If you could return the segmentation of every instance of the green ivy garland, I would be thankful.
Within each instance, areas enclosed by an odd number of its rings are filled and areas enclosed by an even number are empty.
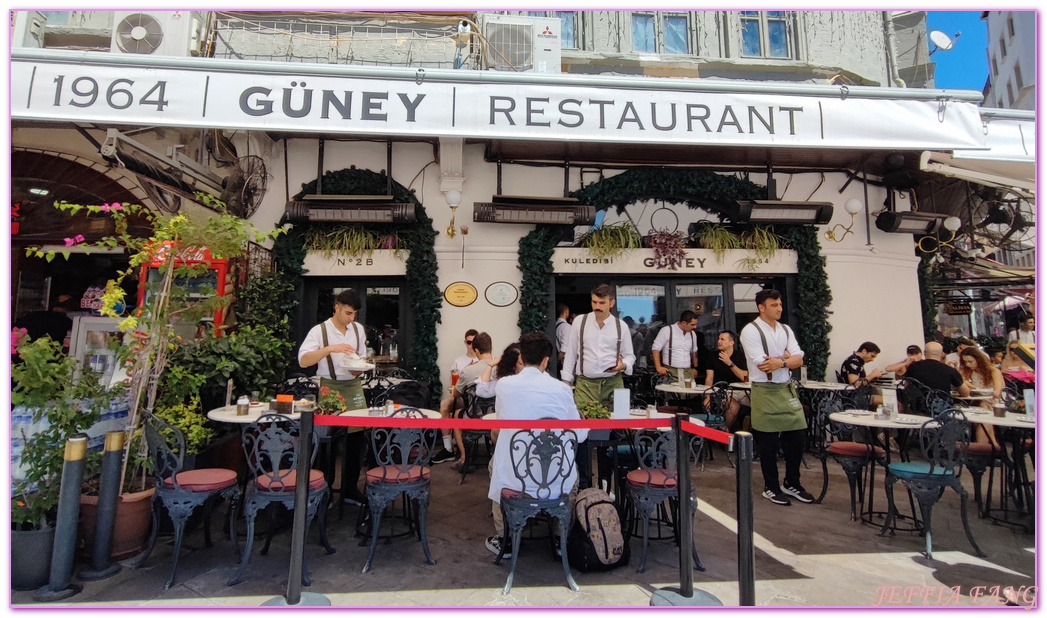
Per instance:
[[[923,253],[917,268],[918,290],[919,288],[924,341],[935,341],[938,330],[938,313],[932,286],[929,280],[931,259],[929,254]]]
[[[436,326],[441,320],[440,308],[442,299],[438,284],[435,245],[436,232],[432,221],[414,193],[393,180],[392,187],[394,201],[415,204],[416,222],[409,224],[369,224],[368,229],[380,233],[396,233],[403,247],[410,251],[407,261],[405,286],[412,292],[412,314],[414,322],[414,341],[403,357],[406,369],[419,381],[430,386],[430,405],[437,405],[442,388],[437,360],[438,355]],[[322,189],[325,194],[354,195],[377,195],[386,193],[388,184],[387,173],[353,168],[325,172],[322,178]],[[274,244],[273,253],[279,267],[296,285],[300,285],[304,270],[303,265],[306,253],[305,238],[311,223],[296,224],[287,234],[278,238]],[[316,192],[316,180],[304,184],[295,199]]]
[[[816,230],[813,226],[799,225],[785,225],[776,230],[788,247],[797,252],[797,307],[795,312],[797,323],[794,327],[798,343],[803,350],[809,378],[816,380],[824,380],[829,354],[829,337],[832,327],[829,321],[832,294],[828,284],[825,268],[826,261],[820,250]]]
[[[550,280],[553,271],[552,262],[553,251],[561,236],[561,231],[554,226],[539,225],[521,240],[518,249],[519,260],[518,267],[522,272],[520,299],[521,308],[518,317],[518,324],[521,333],[545,332],[550,299]]]
[[[766,188],[747,180],[702,170],[646,167],[631,169],[619,175],[593,183],[571,194],[582,204],[593,205],[599,210],[614,206],[620,214],[626,206],[635,202],[654,198],[675,204],[684,203],[690,209],[715,207],[716,202],[766,198]],[[809,374],[813,379],[822,379],[828,362],[831,294],[828,284],[824,258],[820,252],[815,229],[810,226],[782,226],[778,232],[788,248],[798,251],[798,300],[796,334],[799,343],[804,350]],[[550,284],[553,271],[552,254],[561,234],[550,226],[537,226],[520,241],[519,266],[523,274],[520,299],[521,309],[518,323],[522,332],[545,330],[547,322]]]

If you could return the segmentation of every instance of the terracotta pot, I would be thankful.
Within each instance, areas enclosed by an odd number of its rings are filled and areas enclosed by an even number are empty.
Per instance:
[[[54,526],[41,529],[24,531],[11,530],[11,587],[15,590],[36,590],[49,582],[51,561],[55,532]]]
[[[155,489],[151,488],[144,491],[122,494],[118,503],[110,556],[115,561],[135,556],[145,550],[148,544],[152,524],[151,504]],[[80,495],[80,536],[83,540],[85,553],[89,556],[93,548],[98,508],[98,496]]]

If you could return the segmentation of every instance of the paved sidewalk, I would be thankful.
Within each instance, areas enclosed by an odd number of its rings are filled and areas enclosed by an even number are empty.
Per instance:
[[[1001,600],[992,598],[993,587],[1032,587],[1035,570],[1034,536],[978,518],[970,501],[972,531],[987,558],[976,558],[959,521],[959,498],[948,490],[934,510],[934,561],[922,557],[924,539],[910,532],[879,538],[877,527],[850,521],[847,481],[838,464],[830,461],[830,489],[823,505],[777,506],[755,495],[756,603],[761,606],[823,606],[972,605],[1001,606]],[[354,534],[356,507],[346,507],[344,520],[338,521],[336,507],[330,511],[329,536],[338,553],[327,555],[319,545],[315,523],[305,552],[313,583],[303,590],[326,595],[334,606],[396,607],[401,606],[552,606],[557,607],[648,606],[653,590],[679,584],[677,549],[671,540],[651,541],[647,573],[636,574],[641,540],[633,539],[631,565],[603,573],[574,573],[582,592],[568,590],[559,562],[553,559],[547,541],[524,541],[511,595],[500,594],[508,572],[508,560],[497,567],[482,541],[493,532],[485,471],[476,471],[461,485],[448,463],[434,466],[428,535],[435,566],[426,565],[420,544],[409,536],[380,542],[370,574],[360,574],[368,550]],[[229,540],[216,532],[213,548],[203,548],[202,529],[187,535],[175,585],[168,591],[162,590],[170,569],[172,539],[163,537],[144,568],[126,569],[108,580],[86,583],[83,591],[60,604],[79,607],[102,606],[256,606],[286,591],[290,545],[288,530],[277,534],[267,557],[259,554],[262,543],[257,541],[243,582],[231,588],[224,583],[236,571],[237,557]],[[714,460],[692,476],[701,500],[694,534],[706,572],[694,572],[695,587],[717,596],[725,605],[738,605],[734,475],[720,450]],[[808,489],[817,494],[821,480],[820,463],[813,459],[803,476]],[[31,592],[12,592],[12,605],[34,605]],[[762,487],[759,472],[754,466],[754,487]],[[876,500],[883,504],[882,475]]]

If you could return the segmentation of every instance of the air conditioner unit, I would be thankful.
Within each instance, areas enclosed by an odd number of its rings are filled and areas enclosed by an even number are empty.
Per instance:
[[[15,19],[11,37],[12,48],[44,48],[45,27],[47,19],[42,11],[15,11]]]
[[[198,11],[114,11],[110,53],[131,54],[145,54],[159,56],[199,56],[206,36],[205,28],[206,20],[205,13]]]
[[[487,66],[493,70],[546,73],[561,73],[561,24],[558,18],[533,17],[500,15],[488,15],[483,18],[482,28],[485,40],[485,51]]]

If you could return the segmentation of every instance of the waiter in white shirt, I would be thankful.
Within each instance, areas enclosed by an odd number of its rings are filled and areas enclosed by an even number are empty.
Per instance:
[[[686,310],[681,313],[678,323],[661,328],[652,345],[652,354],[656,371],[660,375],[671,375],[678,378],[678,373],[682,371],[685,378],[694,379],[697,365],[697,337],[695,333],[698,322],[697,314],[690,310]]]
[[[331,318],[313,327],[306,336],[299,349],[298,358],[301,368],[316,366],[322,385],[338,392],[343,396],[349,409],[362,409],[367,408],[359,372],[351,371],[343,367],[342,362],[350,355],[366,350],[367,343],[365,329],[355,321],[361,305],[360,297],[353,289],[344,289],[335,296],[334,312]],[[363,504],[365,498],[357,486],[362,460],[366,446],[364,428],[347,428],[346,465],[342,496]]]
[[[578,407],[588,402],[602,402],[609,407],[613,404],[613,393],[615,388],[624,388],[623,373],[631,375],[635,357],[633,351],[631,333],[626,322],[610,314],[615,304],[614,290],[609,284],[600,284],[591,291],[592,313],[577,316],[572,324],[560,377],[566,384],[574,383],[574,399]],[[578,461],[580,476],[579,487],[584,488],[591,486],[591,478],[587,445],[583,442],[579,448]]]
[[[775,504],[789,506],[791,498],[810,504],[814,499],[800,484],[800,467],[807,424],[797,390],[791,382],[790,371],[803,365],[803,354],[790,327],[779,322],[783,309],[780,291],[766,289],[755,294],[759,317],[742,329],[740,337],[750,372],[751,390],[751,424],[759,453],[765,488],[762,495]],[[783,452],[786,466],[784,484],[779,485],[777,458],[779,444]]]

